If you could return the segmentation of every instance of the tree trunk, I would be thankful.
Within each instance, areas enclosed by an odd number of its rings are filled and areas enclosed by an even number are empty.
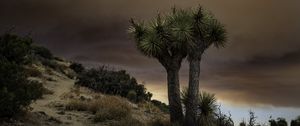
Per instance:
[[[172,68],[167,70],[168,89],[168,96],[169,104],[170,118],[172,126],[177,125],[182,125],[183,123],[183,114],[181,101],[180,94],[179,74],[179,68]]]
[[[197,115],[198,111],[197,106],[197,100],[199,93],[199,87],[200,69],[200,59],[193,59],[195,60],[191,60],[189,66],[189,78],[188,95],[187,99],[188,98],[186,107],[186,111],[185,124],[187,126],[197,126],[198,122],[197,121]]]

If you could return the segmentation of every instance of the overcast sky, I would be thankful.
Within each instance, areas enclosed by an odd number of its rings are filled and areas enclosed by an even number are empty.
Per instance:
[[[172,6],[187,8],[196,7],[200,4],[205,8],[213,13],[226,27],[229,39],[226,48],[217,50],[211,47],[206,53],[201,64],[201,89],[215,93],[219,100],[229,109],[239,107],[244,109],[230,110],[234,112],[242,111],[246,114],[248,108],[257,108],[260,113],[268,113],[270,109],[264,107],[273,107],[282,109],[284,117],[293,115],[290,110],[299,110],[300,104],[300,0],[277,1],[265,0],[149,0],[30,0],[0,0],[0,32],[4,32],[14,27],[13,31],[23,35],[30,34],[37,43],[47,47],[57,55],[86,64],[88,66],[94,66],[102,64],[108,64],[117,68],[126,69],[141,82],[145,82],[147,88],[154,93],[154,98],[164,101],[166,101],[166,80],[165,71],[161,65],[154,59],[147,58],[136,50],[135,45],[126,32],[129,26],[128,20],[132,17],[139,20],[147,20],[156,15],[158,11],[164,13],[169,11]],[[186,60],[182,66],[180,76],[182,86],[184,87],[188,81],[188,66]],[[277,115],[273,111],[269,113]],[[239,120],[241,116],[236,116]]]

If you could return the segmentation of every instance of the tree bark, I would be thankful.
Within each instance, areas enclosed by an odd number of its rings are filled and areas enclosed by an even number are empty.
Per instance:
[[[182,125],[183,123],[183,114],[181,101],[180,94],[179,74],[179,68],[172,68],[167,70],[168,89],[168,95],[169,105],[170,117],[171,125],[173,126],[178,125]]]
[[[197,59],[194,59],[189,62],[189,81],[187,103],[186,108],[185,125],[188,126],[197,126],[198,122],[197,121],[197,115],[198,111],[197,106],[197,100],[199,93],[199,87],[200,69],[200,62],[201,58]]]

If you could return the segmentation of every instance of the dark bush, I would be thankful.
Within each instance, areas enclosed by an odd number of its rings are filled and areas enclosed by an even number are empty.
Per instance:
[[[30,77],[42,77],[42,72],[39,71],[39,70],[32,68],[26,68],[26,74]]]
[[[296,119],[292,120],[291,121],[291,126],[300,126],[300,117],[299,115]]]
[[[271,119],[269,120],[270,126],[288,126],[287,121],[283,118],[277,118],[277,120]]]
[[[33,45],[32,50],[34,54],[44,58],[47,59],[53,59],[53,55],[47,48],[40,46],[34,46]]]
[[[60,57],[54,57],[55,60],[63,62],[66,61]]]
[[[66,68],[67,70],[67,67],[58,63],[54,60],[43,59],[39,59],[40,62],[45,66],[51,68],[55,71],[62,73],[66,75],[65,70]]]
[[[56,70],[60,69],[57,67],[59,67],[57,63],[53,60],[43,59],[39,59],[43,65],[53,69]]]
[[[64,66],[59,64],[58,62],[57,64],[58,58],[56,57],[54,57],[50,50],[47,49],[47,48],[39,46],[34,45],[34,46],[31,47],[32,53],[31,58],[35,61],[41,62],[44,66],[51,68],[54,70],[65,74],[64,71],[65,67]]]
[[[127,99],[128,99],[133,102],[136,102],[137,100],[137,94],[134,90],[130,90],[132,91],[129,91],[127,95]]]
[[[8,117],[12,116],[18,112],[23,109],[31,103],[31,101],[41,97],[42,93],[42,86],[39,82],[31,81],[27,80],[26,75],[23,68],[16,64],[11,63],[1,59],[0,64],[0,102],[0,116],[3,117]]]
[[[151,100],[151,103],[160,109],[162,112],[169,113],[169,109],[168,105],[167,105],[164,103],[160,101],[156,100]]]
[[[75,71],[75,72],[79,74],[83,72],[85,69],[82,64],[76,63],[75,62],[71,64],[70,67],[71,69]]]
[[[0,53],[1,57],[5,59],[9,62],[19,64],[27,64],[31,61],[30,60],[28,56],[31,52],[31,48],[32,40],[29,38],[25,38],[16,36],[16,35],[5,34],[1,36],[0,37]]]
[[[244,121],[243,121],[239,123],[239,126],[246,126],[246,122]]]
[[[146,92],[146,90],[144,86],[137,83],[136,79],[127,74],[125,70],[115,71],[111,70],[108,68],[104,66],[103,66],[96,69],[91,69],[84,72],[79,75],[75,84],[82,86],[88,87],[95,90],[106,94],[119,95],[123,97],[127,97],[128,93],[131,91],[135,91],[137,97],[136,98],[136,102],[143,101],[143,100],[150,101],[152,94],[148,92]]]
[[[9,117],[13,116],[17,113],[24,109],[34,100],[42,96],[42,91],[43,87],[40,83],[33,81],[29,81],[27,78],[27,73],[25,68],[24,70],[24,65],[30,63],[29,55],[31,54],[31,43],[32,43],[31,39],[19,37],[15,35],[6,34],[1,36],[0,37],[0,117]]]

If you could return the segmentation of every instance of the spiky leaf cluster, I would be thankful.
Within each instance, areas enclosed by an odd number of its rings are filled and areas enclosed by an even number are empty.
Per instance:
[[[195,59],[201,57],[202,53],[213,44],[217,48],[225,46],[226,36],[226,32],[224,26],[209,12],[200,7],[196,9],[179,9],[173,8],[171,13],[164,15],[159,14],[155,18],[148,22],[137,22],[131,19],[131,26],[128,32],[132,34],[136,41],[137,48],[145,55],[151,57],[161,57],[167,55],[171,56],[177,53],[181,53],[184,55],[188,54],[189,59]]]
[[[190,10],[178,10],[174,9],[172,13],[165,15],[160,15],[160,14],[149,22],[145,23],[136,22],[131,19],[131,26],[129,31],[133,36],[135,38],[137,47],[141,52],[147,56],[152,57],[159,57],[163,55],[167,55],[171,56],[179,52],[185,53],[190,45],[193,45],[192,34],[193,36],[192,24],[193,20],[192,18],[192,14]]]
[[[226,31],[224,25],[219,22],[211,12],[205,10],[200,7],[197,9],[198,10],[193,12],[194,20],[193,25],[194,23],[194,31],[195,35],[194,37],[199,41],[201,41],[200,45],[201,43],[207,47],[208,47],[213,44],[218,48],[219,47],[223,47],[226,41]]]

